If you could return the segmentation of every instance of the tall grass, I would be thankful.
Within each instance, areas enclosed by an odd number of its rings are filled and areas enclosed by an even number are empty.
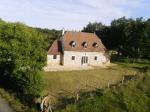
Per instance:
[[[58,109],[57,112],[149,112],[150,108],[150,61],[141,59],[135,60],[133,64],[132,59],[128,59],[128,62],[126,62],[126,59],[121,57],[120,59],[115,60],[115,64],[116,63],[120,65],[119,67],[122,67],[122,70],[130,69],[138,71],[136,76],[130,81],[126,81],[122,86],[116,86],[109,89],[105,89],[105,90],[101,92],[97,91],[98,94],[91,95],[92,93],[92,91],[90,95],[82,96],[79,101],[75,104],[73,103],[68,105],[63,109]]]
[[[138,76],[133,80],[126,83],[122,86],[114,88],[112,88],[108,91],[101,95],[96,95],[94,98],[90,97],[84,98],[80,100],[77,104],[73,104],[67,105],[65,109],[61,110],[57,110],[60,112],[149,112],[150,108],[150,71],[148,71],[143,74],[138,74]]]
[[[37,112],[37,109],[29,107],[21,102],[19,99],[18,97],[17,99],[17,96],[11,92],[9,92],[4,89],[0,87],[0,96],[7,100],[10,105],[14,111],[15,110],[17,112]]]

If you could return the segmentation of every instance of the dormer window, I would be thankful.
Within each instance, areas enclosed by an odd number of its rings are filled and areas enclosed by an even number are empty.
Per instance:
[[[75,41],[71,41],[70,44],[71,47],[75,47],[76,45]]]
[[[96,48],[98,48],[98,44],[95,42],[94,44],[93,42],[93,47]]]
[[[83,42],[82,45],[84,48],[87,48],[88,45],[87,42]]]

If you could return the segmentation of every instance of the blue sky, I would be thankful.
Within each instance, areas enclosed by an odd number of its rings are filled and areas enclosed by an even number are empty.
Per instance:
[[[31,26],[36,27],[55,29],[60,29],[64,28],[70,30],[80,30],[90,22],[94,22],[96,21],[101,22],[107,25],[109,25],[111,21],[112,20],[123,16],[135,18],[138,17],[144,17],[145,19],[150,18],[150,0],[0,0],[0,18],[1,18],[6,21],[14,22],[19,21]]]

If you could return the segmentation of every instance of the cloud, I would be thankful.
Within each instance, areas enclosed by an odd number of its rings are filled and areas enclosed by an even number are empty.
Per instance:
[[[5,0],[1,0],[0,3],[0,12],[1,10],[0,16],[3,19],[10,21],[21,21],[27,24],[32,26],[43,27],[61,29],[63,26],[67,29],[81,29],[89,22],[93,22],[95,21],[102,22],[108,25],[113,18],[118,18],[124,16],[130,17],[135,15],[133,15],[137,9],[141,7],[145,7],[146,4],[147,6],[146,0],[94,0],[31,0]]]

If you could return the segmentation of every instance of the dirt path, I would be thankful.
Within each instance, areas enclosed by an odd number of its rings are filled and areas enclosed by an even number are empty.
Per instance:
[[[0,112],[15,112],[10,106],[8,102],[0,96]]]

